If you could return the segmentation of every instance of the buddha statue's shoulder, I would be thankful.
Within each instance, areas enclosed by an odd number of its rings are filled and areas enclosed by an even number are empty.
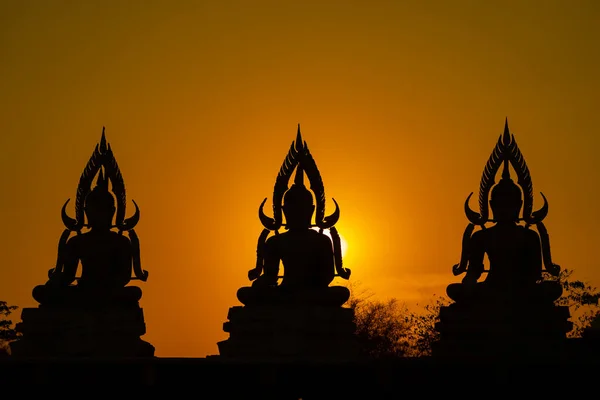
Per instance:
[[[130,239],[126,236],[122,234],[120,234],[116,232],[110,231],[110,240],[116,248],[123,252],[130,253],[131,249],[131,243]]]
[[[534,239],[539,240],[539,236],[538,232],[532,229],[529,229],[524,226],[518,226],[519,229],[525,237]]]
[[[271,254],[279,254],[283,251],[285,247],[289,246],[289,242],[293,242],[286,237],[287,232],[271,236],[265,240],[264,245],[264,250]]]
[[[271,236],[265,241],[265,245],[269,247],[277,246],[279,244],[286,241],[287,233],[287,232]]]
[[[87,232],[83,234],[75,235],[74,235],[69,238],[66,243],[68,248],[72,248],[70,249],[76,248],[80,246],[82,246],[88,241],[86,237]]]
[[[313,229],[309,229],[307,233],[307,235],[309,235],[311,237],[318,238],[315,240],[320,240],[330,242],[330,240],[328,236],[318,232],[318,231]]]
[[[100,234],[96,234],[92,232],[87,232],[83,234],[72,236],[69,240],[69,244],[74,247],[81,246],[91,245],[95,243],[97,245],[108,245],[112,247],[116,245],[117,247],[122,248],[130,247],[131,243],[128,237],[113,231],[107,231]]]
[[[66,242],[67,244],[71,245],[75,245],[83,242],[86,240],[85,237],[86,234],[84,233],[85,234],[74,235],[70,236]]]
[[[538,232],[533,229],[530,229],[526,227],[521,225],[516,225],[515,230],[516,234],[514,236],[520,240],[530,243],[539,242],[540,238]]]
[[[494,227],[491,227],[491,228],[479,230],[473,233],[470,239],[471,242],[475,244],[476,243],[485,241],[489,237],[493,235],[494,235]]]
[[[131,243],[128,237],[124,235],[113,231],[109,231],[109,238],[110,236],[112,240],[116,241],[125,245],[129,245]]]
[[[321,244],[325,246],[330,246],[332,245],[332,241],[328,235],[323,234],[311,229],[309,233],[312,239]]]

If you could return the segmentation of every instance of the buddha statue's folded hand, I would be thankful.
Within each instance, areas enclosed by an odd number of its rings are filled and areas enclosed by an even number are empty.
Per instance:
[[[338,273],[339,277],[348,280],[351,274],[351,270],[348,268],[341,268]]]
[[[259,288],[263,288],[277,286],[277,277],[269,276],[263,274],[258,277],[259,278],[254,279],[254,282],[252,283],[252,287]]]
[[[550,265],[546,266],[546,268],[547,272],[551,274],[553,276],[557,276],[560,274],[561,268],[559,265],[553,263]]]
[[[255,280],[260,276],[261,272],[258,268],[255,268],[248,271],[248,277],[250,281],[254,281]]]
[[[149,274],[148,271],[144,270],[142,270],[142,271],[139,277],[138,277],[140,281],[146,282],[148,279]]]
[[[466,266],[461,266],[461,264],[455,264],[452,268],[453,275],[456,276],[463,274],[465,271],[466,273]]]

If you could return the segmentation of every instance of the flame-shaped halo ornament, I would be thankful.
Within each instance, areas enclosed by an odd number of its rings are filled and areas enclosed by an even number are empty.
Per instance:
[[[273,218],[267,216],[264,212],[264,205],[268,198],[265,198],[260,205],[259,210],[259,218],[265,229],[277,232],[282,226],[282,203],[284,194],[289,188],[289,181],[295,169],[298,168],[304,171],[310,183],[310,190],[314,193],[316,201],[315,222],[315,226],[321,229],[328,229],[335,225],[339,219],[340,213],[338,204],[335,199],[332,199],[335,205],[335,210],[330,216],[325,216],[325,195],[323,182],[319,171],[306,143],[302,138],[299,124],[296,139],[292,144],[277,176],[274,188],[272,203],[273,203]]]
[[[135,208],[134,215],[129,218],[125,219],[126,205],[126,195],[124,181],[110,145],[106,140],[104,126],[103,128],[101,140],[96,146],[89,160],[80,177],[76,195],[75,208],[75,218],[70,218],[65,210],[70,200],[69,198],[62,207],[61,214],[63,223],[68,230],[80,233],[85,224],[84,208],[86,196],[90,193],[93,180],[98,173],[98,177],[97,184],[108,184],[108,180],[112,185],[112,191],[116,199],[116,210],[115,223],[113,227],[117,228],[120,232],[129,231],[135,228],[140,218],[140,213],[139,208],[136,202],[132,200]]]
[[[518,178],[517,183],[521,188],[524,196],[523,205],[523,214],[522,219],[529,225],[534,225],[542,221],[548,215],[548,203],[546,197],[541,193],[544,203],[540,210],[532,212],[533,204],[533,187],[529,169],[513,135],[509,131],[507,119],[506,118],[505,123],[504,133],[499,137],[498,141],[487,162],[483,172],[480,184],[479,197],[479,204],[480,212],[478,213],[472,210],[469,205],[469,201],[473,193],[469,194],[464,205],[466,215],[469,221],[475,225],[484,226],[486,222],[494,222],[489,220],[489,203],[488,201],[490,192],[495,183],[496,174],[502,164],[510,164],[516,172]]]
[[[499,138],[485,166],[480,183],[479,194],[479,213],[470,208],[469,201],[473,193],[469,194],[464,205],[464,210],[467,218],[470,222],[464,233],[461,261],[452,268],[455,275],[466,272],[468,261],[469,247],[469,240],[475,226],[479,226],[484,230],[486,222],[496,222],[489,218],[489,198],[490,192],[495,183],[496,175],[500,167],[504,164],[504,174],[509,175],[508,165],[512,166],[517,176],[517,182],[523,193],[523,204],[522,217],[518,219],[525,222],[528,229],[532,224],[537,227],[541,238],[544,263],[547,271],[554,275],[559,273],[560,267],[552,262],[550,252],[549,239],[543,221],[548,213],[548,202],[544,194],[540,193],[545,204],[538,210],[533,212],[533,186],[529,169],[513,135],[509,131],[507,118],[503,133]]]

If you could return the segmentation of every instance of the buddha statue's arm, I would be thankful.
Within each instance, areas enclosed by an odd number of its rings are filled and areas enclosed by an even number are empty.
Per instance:
[[[255,268],[248,271],[248,277],[250,281],[254,281],[262,274],[264,267],[264,256],[266,241],[268,236],[270,232],[268,229],[263,229],[260,235],[258,240],[256,253],[257,253],[256,259],[256,263]]]
[[[131,266],[133,262],[133,271],[136,277],[140,280],[146,282],[149,274],[146,270],[142,269],[141,263],[140,248],[140,244],[139,239],[134,229],[129,230],[129,237],[128,246],[130,257],[127,265]],[[128,268],[128,275],[129,273],[128,281],[130,280],[131,268]]]
[[[462,281],[464,283],[474,283],[478,281],[484,270],[483,260],[484,262],[485,248],[484,244],[485,238],[485,231],[477,231],[471,237],[469,245],[468,265],[466,274]]]
[[[469,223],[466,228],[463,234],[462,243],[462,248],[461,253],[460,262],[452,267],[452,271],[455,276],[460,275],[466,272],[469,260],[469,248],[473,231],[476,225]]]
[[[319,268],[320,272],[318,276],[320,282],[318,282],[320,286],[328,286],[333,280],[335,275],[334,271],[338,272],[341,270],[343,274],[341,266],[338,267],[335,262],[335,257],[331,241],[326,235],[323,235],[319,237],[320,239],[320,251],[319,262],[320,266]]]
[[[280,264],[281,258],[277,250],[276,237],[272,237],[266,241],[264,249],[264,269],[263,274],[261,277],[266,284],[271,285],[276,285],[280,268]]]
[[[536,225],[539,234],[543,263],[545,267],[547,272],[554,276],[559,276],[561,269],[560,265],[553,263],[550,249],[549,236],[547,230],[544,224],[540,220]]]
[[[120,249],[116,262],[119,264],[117,269],[119,275],[116,277],[118,286],[126,286],[131,280],[131,275],[133,264],[133,251],[131,242],[124,235],[119,237],[124,240],[121,241]]]
[[[527,254],[527,271],[533,275],[529,278],[534,282],[542,279],[542,267],[543,263],[542,258],[542,250],[540,238],[538,234],[533,230],[527,230],[527,244],[526,248]]]
[[[69,229],[65,229],[61,235],[59,241],[56,266],[48,271],[48,276],[51,280],[54,274],[61,274],[63,270],[64,266],[65,248],[66,244],[69,239],[71,232]]]
[[[70,284],[75,281],[78,267],[79,263],[78,250],[77,252],[78,244],[78,237],[76,236],[68,240],[64,248],[63,261],[64,261],[62,274],[58,278],[61,284],[66,286]]]
[[[332,239],[328,244],[331,249],[331,241],[333,244],[333,251],[332,255],[335,268],[337,274],[342,278],[348,280],[351,274],[351,269],[343,267],[343,262],[341,248],[341,240],[336,228],[332,227],[330,231]]]

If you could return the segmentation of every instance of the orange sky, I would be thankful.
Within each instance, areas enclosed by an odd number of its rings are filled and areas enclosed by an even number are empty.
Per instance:
[[[459,260],[461,237],[467,222],[462,205],[470,191],[477,192],[483,167],[502,130],[506,116],[533,175],[536,209],[541,205],[539,190],[547,196],[551,210],[545,222],[550,234],[554,262],[576,271],[576,277],[600,285],[600,271],[596,258],[600,159],[595,156],[599,140],[600,4],[594,1],[426,1],[150,1],[41,1],[6,2],[0,15],[0,163],[0,215],[4,228],[0,235],[3,260],[0,299],[24,308],[36,306],[30,290],[46,280],[48,269],[54,266],[61,229],[60,208],[68,197],[74,199],[79,177],[104,127],[124,176],[129,201],[134,198],[142,210],[138,227],[144,267],[150,274],[142,300],[148,331],[144,338],[155,345],[157,357],[199,357],[217,353],[216,342],[228,337],[221,329],[229,307],[237,305],[236,290],[247,283],[247,271],[255,265],[255,244],[261,229],[256,210],[264,197],[271,197],[275,177],[295,134],[298,122],[321,171],[329,205],[333,196],[341,206],[340,233],[349,243],[344,265],[352,269],[352,279],[382,298],[393,296],[410,303],[426,302],[456,280],[450,269]]]

